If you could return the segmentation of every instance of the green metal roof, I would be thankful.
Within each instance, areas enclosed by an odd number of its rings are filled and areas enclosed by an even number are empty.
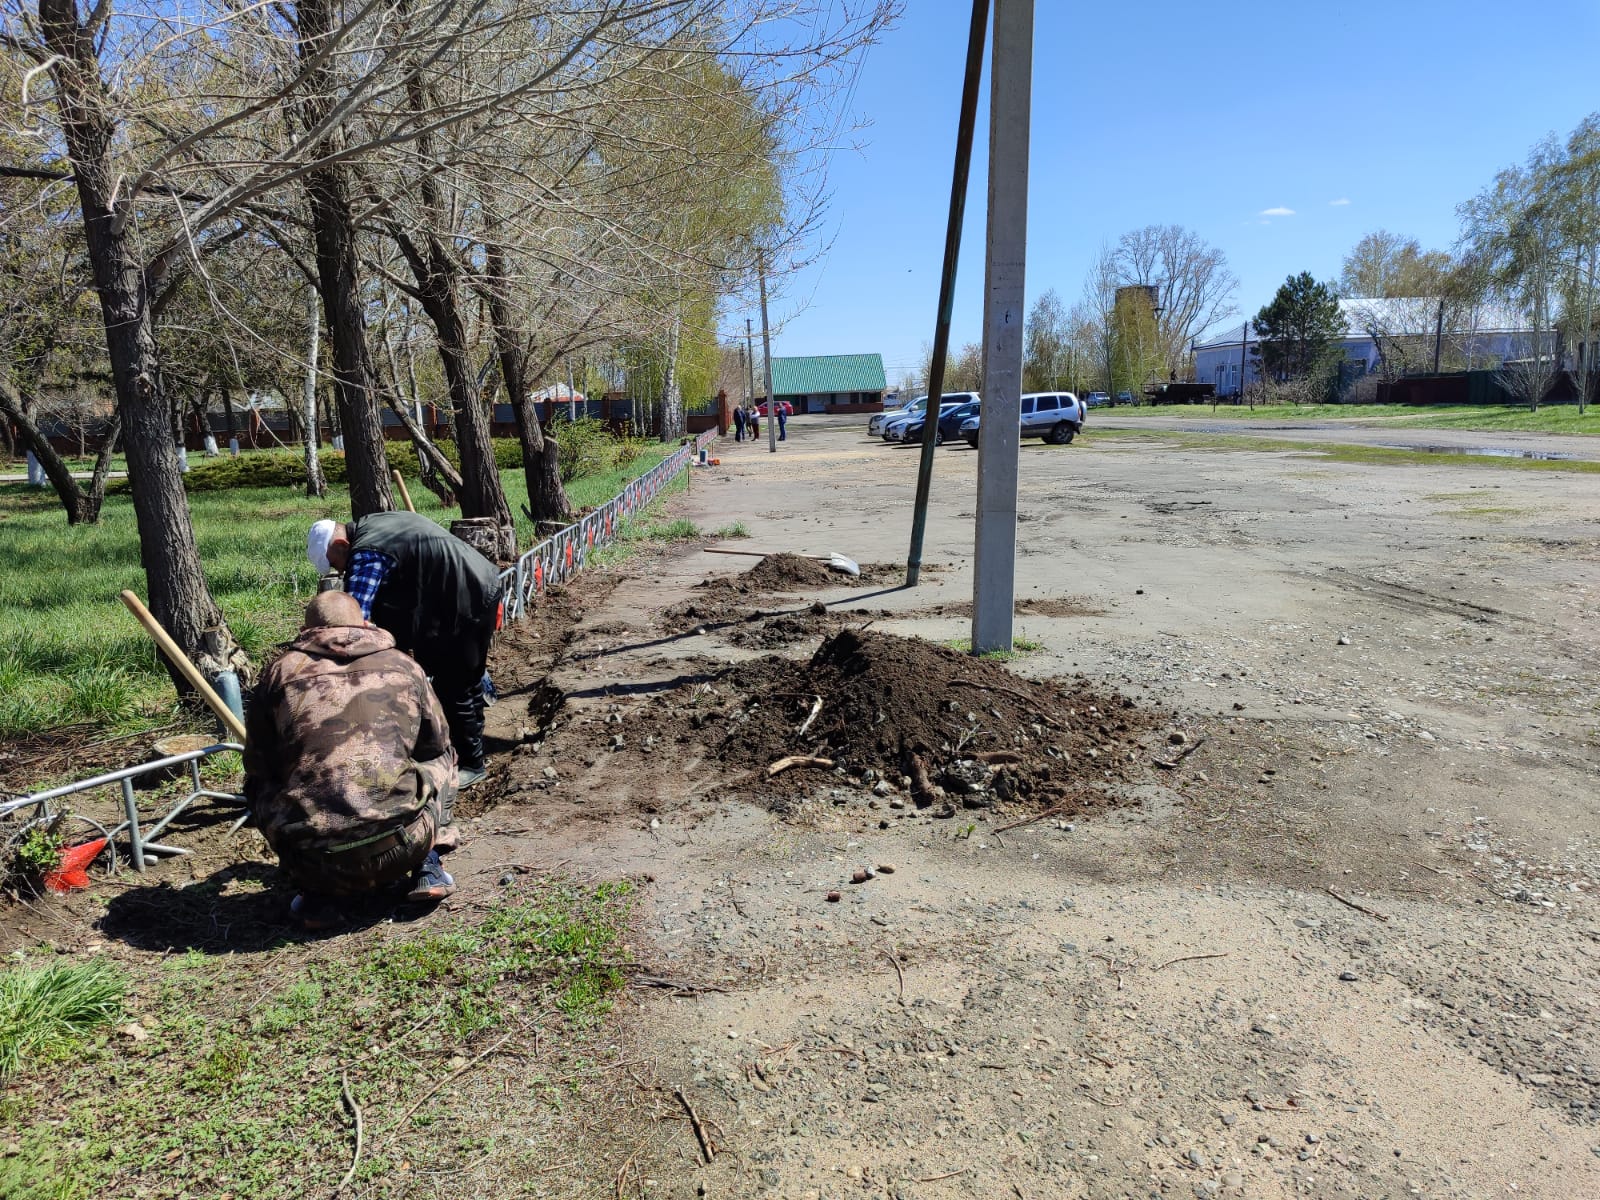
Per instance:
[[[887,386],[881,354],[857,354],[801,357],[772,357],[773,389],[777,396],[859,392],[882,392]]]

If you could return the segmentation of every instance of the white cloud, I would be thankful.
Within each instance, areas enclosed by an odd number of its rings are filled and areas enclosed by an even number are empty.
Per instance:
[[[1285,206],[1277,206],[1263,210],[1259,215],[1265,217],[1284,217],[1296,215],[1294,210]]]
[[[1329,206],[1340,207],[1349,206],[1351,203],[1350,199],[1346,198],[1338,198],[1329,202]]]

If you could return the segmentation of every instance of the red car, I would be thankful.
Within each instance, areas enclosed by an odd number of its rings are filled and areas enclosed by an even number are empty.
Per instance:
[[[785,417],[794,416],[794,411],[792,406],[789,402],[785,401],[779,403],[779,409]],[[768,404],[764,401],[757,409],[760,416],[764,417],[768,415]]]

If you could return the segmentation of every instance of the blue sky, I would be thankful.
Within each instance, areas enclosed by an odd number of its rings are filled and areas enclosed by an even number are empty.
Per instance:
[[[1342,257],[1362,235],[1380,227],[1419,238],[1427,248],[1449,248],[1458,234],[1455,208],[1551,131],[1563,136],[1600,102],[1589,65],[1600,42],[1600,7],[1591,0],[1539,0],[1531,4],[1427,0],[1201,7],[1166,1],[1097,5],[1037,0],[1029,214],[1028,298],[1052,286],[1070,303],[1079,297],[1088,265],[1101,244],[1144,224],[1181,223],[1223,250],[1240,283],[1236,306],[1253,314],[1290,272],[1336,277]],[[894,382],[932,337],[969,8],[965,0],[909,0],[902,22],[870,51],[850,108],[868,126],[832,158],[828,256],[785,283],[772,308],[775,355],[880,352]],[[980,328],[987,148],[987,104],[980,110],[952,341],[976,341]],[[742,328],[742,312],[725,323]]]

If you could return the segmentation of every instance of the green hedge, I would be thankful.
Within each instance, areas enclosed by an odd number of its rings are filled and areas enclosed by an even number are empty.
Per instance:
[[[205,459],[191,454],[189,471],[184,477],[186,491],[192,493],[221,491],[239,488],[301,488],[305,483],[304,457],[300,449],[249,450],[239,455]],[[597,420],[585,419],[570,423],[558,421],[553,431],[560,449],[561,478],[565,484],[583,476],[613,470],[634,461],[646,444],[641,440],[615,437]],[[412,479],[420,473],[415,445],[408,440],[386,443],[386,456],[390,466]],[[499,471],[520,471],[523,465],[519,440],[511,438],[493,439],[494,458]],[[319,458],[328,484],[343,485],[348,481],[344,452],[324,450]],[[435,445],[459,471],[459,450],[453,441],[440,441]],[[127,479],[110,482],[107,492],[119,495],[130,490]]]

